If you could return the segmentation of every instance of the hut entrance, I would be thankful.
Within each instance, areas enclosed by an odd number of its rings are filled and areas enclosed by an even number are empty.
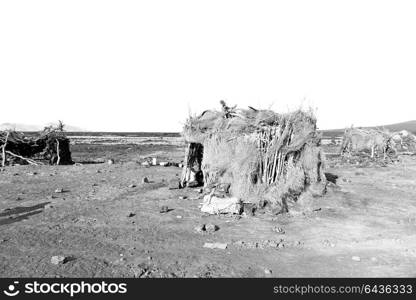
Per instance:
[[[200,143],[189,143],[188,147],[187,147],[184,161],[185,165],[182,172],[181,179],[181,188],[186,186],[191,187],[195,187],[203,185],[204,181],[203,180],[202,166],[203,152],[203,145]]]

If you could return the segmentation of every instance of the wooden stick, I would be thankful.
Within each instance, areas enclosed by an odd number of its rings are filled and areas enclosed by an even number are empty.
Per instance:
[[[57,145],[57,157],[58,155],[57,161],[57,165],[61,164],[60,163],[60,159],[59,148],[59,141],[60,140],[56,139]]]
[[[276,164],[278,157],[279,156],[280,156],[279,150],[281,149],[277,148],[276,147],[276,151],[274,157],[273,165],[270,177],[270,181],[269,184],[273,183],[273,180],[275,176],[274,177],[276,170]],[[280,161],[279,162],[280,164]]]
[[[6,136],[4,144],[2,148],[2,167],[5,167],[6,159],[6,147],[9,135],[10,132],[8,131]]]
[[[39,164],[32,160],[28,158],[23,157],[15,154],[9,151],[5,151],[5,153],[7,153],[13,156],[21,159],[26,161],[30,164],[35,165],[39,165]]]

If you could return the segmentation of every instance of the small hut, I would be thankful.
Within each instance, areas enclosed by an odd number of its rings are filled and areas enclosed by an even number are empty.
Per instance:
[[[320,146],[320,138],[316,130],[316,119],[313,113],[300,110],[285,114],[279,114],[269,110],[258,110],[251,107],[244,109],[230,108],[222,101],[222,111],[205,111],[200,116],[188,118],[183,130],[183,136],[188,145],[185,157],[185,165],[182,173],[181,186],[195,186],[199,185],[216,189],[220,188],[225,192],[246,202],[257,203],[264,201],[277,205],[284,212],[288,211],[289,204],[297,201],[300,195],[306,191],[313,191],[313,195],[321,195],[325,192],[326,180],[323,171],[324,156]]]
[[[340,153],[343,155],[354,155],[367,154],[373,159],[381,158],[385,159],[389,156],[395,153],[395,148],[393,143],[391,134],[387,131],[380,130],[376,129],[369,129],[355,128],[351,127],[351,128],[345,130],[343,140],[340,149]]]
[[[393,133],[392,136],[392,141],[397,151],[403,153],[409,153],[411,154],[416,153],[416,136],[410,132],[406,130],[401,130],[401,131]]]
[[[1,164],[2,166],[14,164],[32,164],[36,165],[41,164],[43,160],[52,165],[62,165],[73,164],[70,149],[70,142],[63,130],[63,126],[61,122],[57,127],[46,127],[42,132],[32,135],[28,135],[12,130],[0,131],[0,151],[2,159]]]

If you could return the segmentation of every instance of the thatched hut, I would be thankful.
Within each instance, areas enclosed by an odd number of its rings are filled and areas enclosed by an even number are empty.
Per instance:
[[[3,167],[7,164],[34,164],[36,165],[45,161],[50,164],[63,165],[71,164],[73,163],[70,150],[70,142],[63,131],[62,124],[57,127],[47,127],[40,133],[32,135],[28,135],[12,130],[0,131],[0,144],[1,164]]]
[[[355,128],[351,127],[351,128],[345,130],[343,140],[340,149],[340,153],[343,155],[347,154],[349,155],[364,154],[368,154],[372,158],[381,158],[385,159],[389,155],[395,152],[394,144],[393,143],[391,134],[387,131],[380,130],[374,129],[367,129]]]
[[[398,152],[405,153],[416,153],[416,136],[410,132],[406,130],[401,130],[401,131],[393,133],[391,137],[395,147]]]
[[[183,136],[188,145],[181,181],[182,186],[193,186],[202,185],[206,187],[219,188],[234,197],[238,197],[245,202],[257,203],[261,201],[266,201],[279,206],[282,211],[287,211],[290,203],[296,202],[299,196],[306,191],[312,191],[313,195],[321,194],[325,191],[326,181],[323,171],[323,164],[324,156],[320,147],[320,138],[316,130],[316,119],[313,113],[300,110],[285,114],[279,114],[269,110],[245,109],[229,108],[222,101],[223,111],[205,111],[200,116],[188,118],[183,130]]]

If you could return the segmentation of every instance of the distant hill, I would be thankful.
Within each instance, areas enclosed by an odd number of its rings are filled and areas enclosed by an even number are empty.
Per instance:
[[[384,128],[392,132],[400,131],[402,130],[406,130],[411,132],[416,135],[416,120],[411,120],[413,121],[410,121],[398,123],[386,125],[377,126],[369,127],[360,127],[363,128]],[[330,130],[320,130],[323,134],[326,137],[330,137],[343,135],[345,129],[332,129]]]
[[[416,120],[414,120],[410,121],[392,124],[382,126],[374,127],[372,128],[385,128],[389,130],[390,131],[397,131],[406,130],[416,134]]]
[[[17,131],[27,131],[31,132],[36,131],[40,131],[44,129],[44,127],[54,125],[55,127],[56,123],[49,123],[42,125],[36,125],[17,123],[3,123],[1,124],[0,125],[0,130],[13,129]],[[78,127],[69,125],[65,125],[64,129],[67,131],[75,131],[82,132],[87,130]]]

